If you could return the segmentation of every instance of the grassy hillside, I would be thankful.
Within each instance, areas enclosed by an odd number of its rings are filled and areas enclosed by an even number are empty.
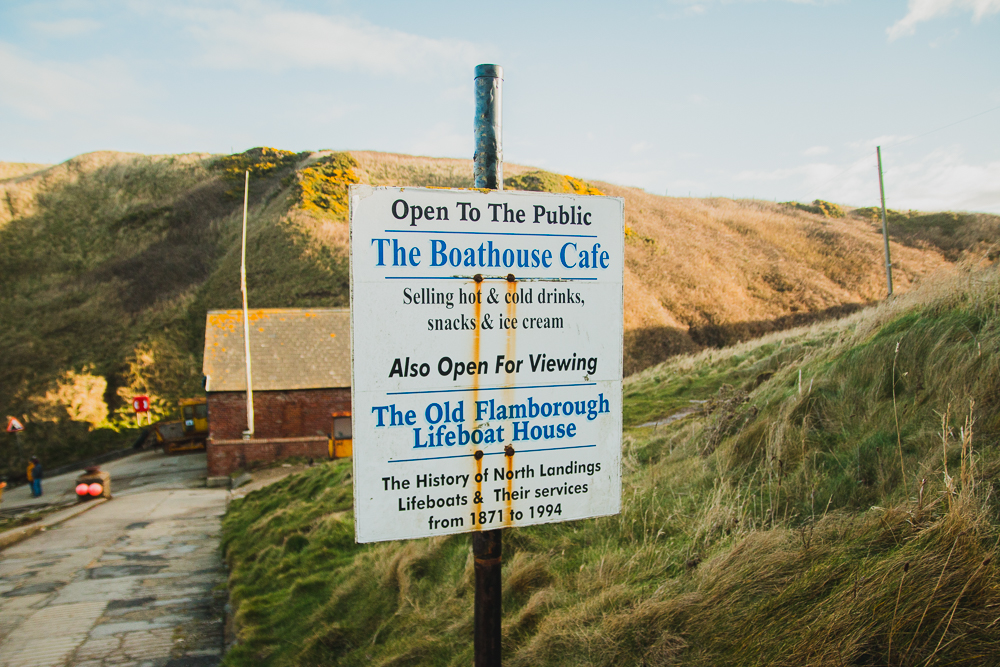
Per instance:
[[[343,306],[348,304],[346,193],[350,183],[467,187],[472,185],[471,161],[375,153],[293,152],[260,148],[229,156],[204,155],[150,156],[106,152],[83,155],[56,166],[0,163],[0,350],[0,415],[16,415],[28,422],[20,457],[10,437],[0,452],[0,474],[21,470],[24,455],[37,451],[52,465],[131,441],[125,399],[139,392],[152,396],[154,417],[169,416],[177,398],[199,393],[204,316],[209,308],[238,307],[239,232],[244,169],[251,169],[248,263],[249,301],[254,307]],[[753,201],[676,199],[506,164],[507,187],[582,194],[607,193],[626,199],[626,372],[632,373],[678,353],[720,345],[850,311],[881,297],[881,237],[865,213],[838,219],[792,206]],[[921,276],[986,245],[1000,217],[940,214],[932,224],[906,213],[909,226],[899,225],[901,243],[893,243],[897,290],[904,291]]]
[[[994,262],[1000,255],[1000,216],[985,214],[960,214],[951,212],[925,213],[917,211],[900,212],[889,209],[887,213],[887,225],[891,228],[890,236],[911,247],[936,249],[949,261],[957,261],[967,258],[986,258]],[[878,208],[854,208],[849,215],[869,222],[875,230],[881,231],[881,212]]]
[[[25,163],[0,162],[0,181],[14,178],[47,168],[52,165],[43,164]]]
[[[626,380],[622,515],[614,517],[504,531],[503,637],[506,665],[984,665],[997,663],[1000,535],[995,490],[1000,478],[1000,275],[994,268],[952,271],[894,300],[839,320],[779,333],[736,346],[678,357]],[[227,665],[463,665],[471,663],[473,568],[468,535],[361,546],[353,544],[352,488],[349,461],[321,465],[232,503],[224,521],[224,544],[239,642],[226,657]],[[666,425],[642,425],[699,405],[698,412]]]

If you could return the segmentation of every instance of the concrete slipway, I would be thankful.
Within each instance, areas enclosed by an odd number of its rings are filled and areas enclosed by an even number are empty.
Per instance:
[[[215,588],[226,579],[219,551],[220,524],[229,491],[205,488],[206,455],[166,456],[156,451],[141,453],[101,466],[112,474],[113,499],[81,512],[75,507],[48,516],[40,530],[0,552],[0,667],[139,665],[151,667],[198,667],[219,664],[223,651],[223,596]],[[39,501],[31,500],[25,487],[4,494],[2,508],[73,499],[73,474],[44,480],[45,494]]]

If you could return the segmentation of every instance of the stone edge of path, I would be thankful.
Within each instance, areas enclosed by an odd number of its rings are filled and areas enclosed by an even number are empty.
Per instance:
[[[106,502],[108,498],[99,498],[92,501],[75,505],[63,510],[56,512],[37,522],[16,528],[0,533],[0,551],[5,549],[30,537],[45,529],[59,524],[83,513]]]

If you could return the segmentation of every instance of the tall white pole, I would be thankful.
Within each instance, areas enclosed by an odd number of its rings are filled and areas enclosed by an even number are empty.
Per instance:
[[[254,433],[254,418],[251,365],[246,277],[246,243],[249,177],[249,173],[247,169],[245,180],[245,188],[243,214],[241,271],[240,273],[243,311],[244,346],[245,350],[247,398],[247,418],[248,430],[243,434],[247,438],[252,438]]]

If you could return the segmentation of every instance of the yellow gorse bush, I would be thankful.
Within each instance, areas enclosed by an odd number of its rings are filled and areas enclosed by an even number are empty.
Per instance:
[[[318,213],[327,213],[339,218],[346,219],[348,200],[348,186],[362,182],[355,170],[359,165],[348,153],[336,153],[321,159],[298,173],[298,184],[300,201],[299,206],[305,210]]]
[[[230,179],[242,179],[248,169],[255,176],[264,175],[278,168],[290,165],[294,160],[296,156],[295,152],[267,147],[258,147],[236,154],[223,157],[215,163],[214,168],[222,172],[223,176]]]
[[[838,205],[824,200],[816,199],[810,204],[803,204],[799,202],[786,202],[785,205],[801,210],[831,218],[842,218],[846,216],[842,207]]]
[[[582,180],[569,176],[554,173],[542,170],[536,170],[509,177],[504,180],[505,189],[558,193],[566,193],[582,195],[603,195],[604,193]]]
[[[567,175],[565,175],[562,177],[569,186],[570,190],[573,194],[590,195],[602,196],[604,193],[581,180]]]

